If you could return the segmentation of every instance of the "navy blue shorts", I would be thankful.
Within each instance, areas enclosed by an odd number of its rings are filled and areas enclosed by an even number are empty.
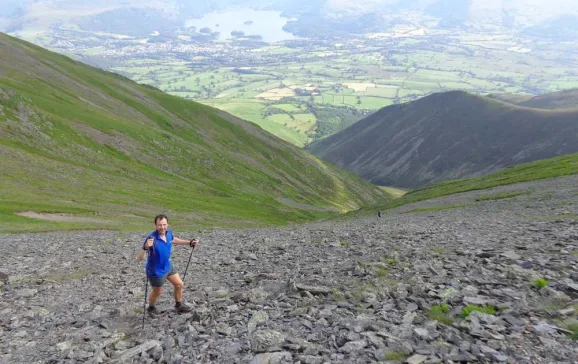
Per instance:
[[[157,287],[155,288],[161,287],[163,286],[165,282],[167,277],[173,275],[177,273],[174,269],[172,263],[168,274],[164,276],[160,277],[149,277],[149,281],[152,287]]]

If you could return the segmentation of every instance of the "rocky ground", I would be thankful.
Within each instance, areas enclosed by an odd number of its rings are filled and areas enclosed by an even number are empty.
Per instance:
[[[0,363],[252,363],[256,364],[405,362],[412,363],[501,362],[524,363],[578,363],[578,342],[570,338],[578,333],[578,176],[554,180],[521,184],[455,195],[389,210],[379,222],[375,217],[338,220],[276,229],[195,231],[181,232],[190,227],[174,226],[176,236],[201,238],[185,280],[187,301],[195,306],[194,313],[180,315],[173,312],[172,289],[168,286],[158,305],[165,313],[155,320],[147,318],[141,331],[144,284],[143,266],[134,259],[145,232],[128,233],[100,232],[65,232],[1,236],[2,258],[0,265]],[[173,260],[182,276],[191,249],[177,246]],[[465,306],[484,307],[484,312],[474,310],[466,317]],[[526,193],[503,199],[494,199],[512,191]],[[487,195],[491,199],[475,201]]]

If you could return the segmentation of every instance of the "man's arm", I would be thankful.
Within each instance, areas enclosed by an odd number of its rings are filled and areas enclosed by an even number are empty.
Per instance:
[[[143,245],[141,249],[139,249],[139,253],[137,255],[136,259],[139,261],[141,261],[145,259],[146,251],[152,247],[154,240],[151,238],[149,238]]]
[[[192,247],[197,245],[198,244],[198,240],[197,239],[187,240],[176,237],[174,237],[173,240],[173,244],[178,245],[188,245]]]

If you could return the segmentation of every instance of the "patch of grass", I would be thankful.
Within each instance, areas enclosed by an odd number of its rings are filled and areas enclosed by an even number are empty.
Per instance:
[[[441,247],[432,247],[431,250],[434,253],[438,255],[444,255],[446,252],[445,248]]]
[[[555,299],[547,299],[545,300],[540,302],[539,306],[541,310],[549,314],[550,315],[554,315],[557,311],[562,309],[565,307],[565,303],[559,300]]]
[[[548,281],[544,278],[540,277],[535,279],[532,281],[532,286],[538,289],[540,289],[544,288],[548,286]]]
[[[380,261],[389,265],[394,265],[398,262],[397,261],[395,258],[388,255],[385,255],[380,258]]]
[[[391,351],[386,353],[382,356],[381,360],[390,361],[401,361],[406,359],[408,355],[406,353],[399,351]]]
[[[408,191],[403,189],[386,186],[378,186],[382,189],[388,193],[391,197],[391,198],[395,199],[403,197]]]
[[[571,331],[573,332],[567,335],[573,340],[578,340],[578,322],[574,322],[567,325],[566,324],[566,329]]]
[[[494,307],[487,305],[483,306],[473,305],[467,305],[467,306],[463,308],[461,314],[463,318],[466,318],[471,312],[476,311],[487,314],[494,315],[496,314],[496,310]]]
[[[507,192],[501,193],[485,196],[480,197],[475,199],[475,201],[487,201],[505,199],[512,198],[518,196],[524,195],[528,195],[531,193],[528,191],[518,191],[516,192]]]
[[[383,268],[376,268],[375,270],[375,274],[377,278],[383,278],[388,276],[389,272],[387,269]]]
[[[348,247],[349,245],[349,243],[347,242],[340,242],[340,246],[344,247]]]
[[[453,319],[447,315],[450,311],[450,307],[447,304],[443,303],[441,304],[432,306],[426,315],[431,319],[447,325],[451,325],[453,323]]]
[[[333,297],[336,301],[341,301],[345,299],[345,294],[338,289],[337,288],[333,288],[335,289],[332,289],[331,293]]]
[[[62,274],[50,276],[48,279],[52,281],[58,282],[62,282],[75,280],[84,278],[93,273],[95,273],[91,270],[77,270],[73,272],[68,274]]]
[[[439,206],[435,206],[419,208],[411,210],[405,213],[417,213],[432,212],[448,210],[461,208],[466,207],[468,206],[466,205],[443,205]]]

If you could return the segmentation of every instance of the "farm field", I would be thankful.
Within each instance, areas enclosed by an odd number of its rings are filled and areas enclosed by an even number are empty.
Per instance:
[[[275,44],[255,43],[246,44],[237,42],[204,44],[200,47],[178,41],[168,42],[174,47],[190,47],[185,53],[160,53],[149,47],[139,54],[128,56],[122,51],[107,52],[106,61],[107,69],[174,95],[195,100],[220,109],[257,124],[266,130],[298,146],[304,146],[312,141],[338,131],[382,107],[413,100],[432,93],[458,89],[478,94],[501,93],[539,94],[578,87],[578,47],[567,44],[549,43],[503,35],[495,36],[456,33],[451,35],[446,34],[418,35],[414,37],[381,39],[368,36],[354,38],[337,43],[329,40],[287,41]],[[101,47],[90,47],[81,55],[89,63],[102,62]]]

